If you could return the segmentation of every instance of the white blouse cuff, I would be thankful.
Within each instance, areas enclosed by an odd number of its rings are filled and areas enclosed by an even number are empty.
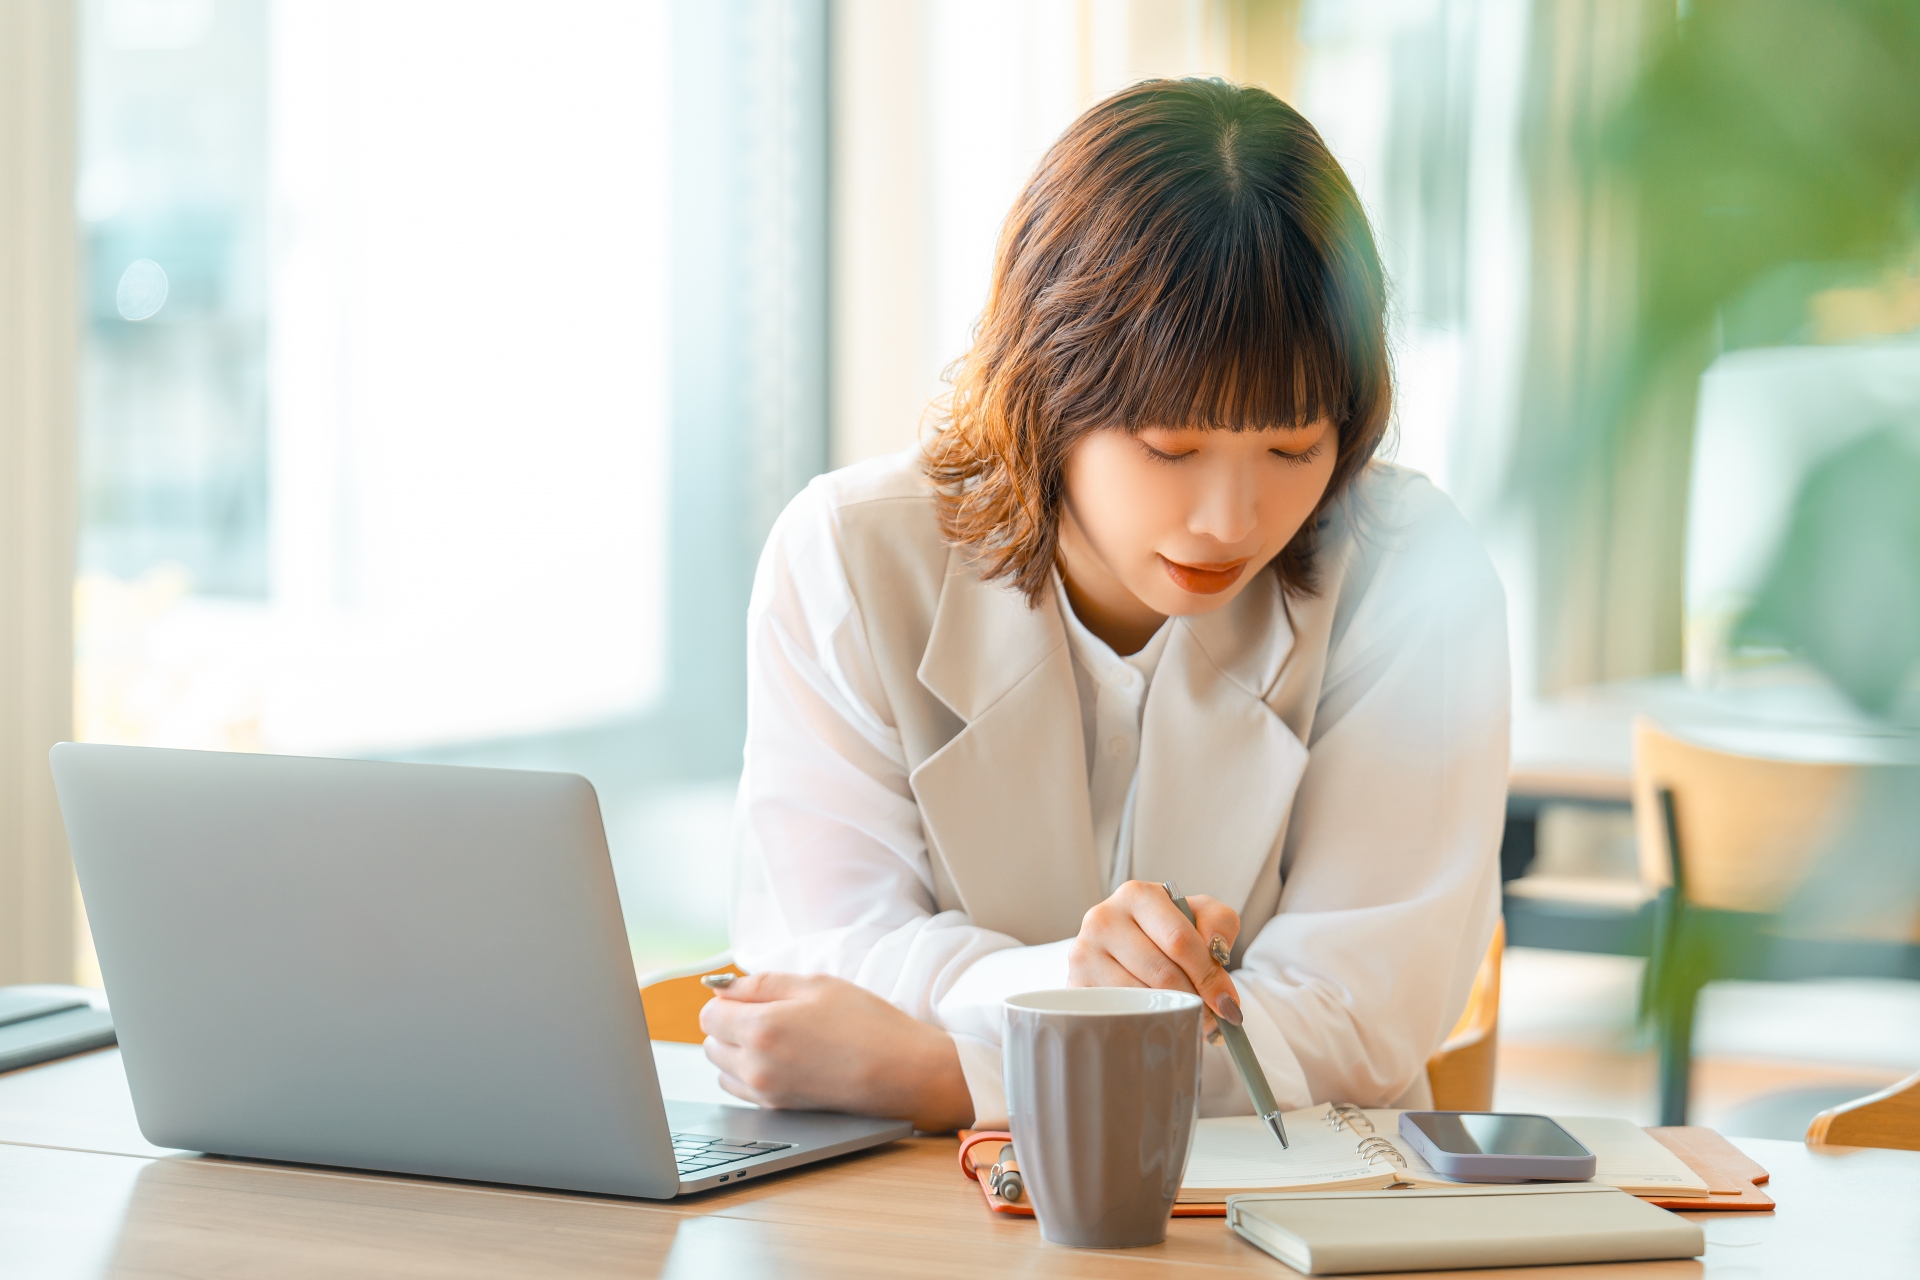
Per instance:
[[[1008,1123],[1004,1086],[1001,1047],[974,1036],[958,1033],[951,1033],[957,1049],[961,1067],[974,1107],[973,1129],[1003,1129]]]

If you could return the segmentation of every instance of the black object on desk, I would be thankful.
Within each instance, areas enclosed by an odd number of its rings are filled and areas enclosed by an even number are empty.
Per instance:
[[[117,1043],[110,1012],[92,1006],[89,993],[81,988],[54,986],[18,986],[0,988],[0,1073]]]

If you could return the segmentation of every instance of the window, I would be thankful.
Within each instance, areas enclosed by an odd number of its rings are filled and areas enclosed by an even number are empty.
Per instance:
[[[823,462],[824,6],[571,0],[557,5],[371,0],[322,5],[241,0],[95,0],[83,8],[78,209],[86,252],[81,573],[77,594],[77,731],[87,740],[572,769],[596,782],[642,968],[724,947],[725,839],[743,719],[741,617],[754,557],[773,513]],[[775,145],[789,164],[760,163]]]

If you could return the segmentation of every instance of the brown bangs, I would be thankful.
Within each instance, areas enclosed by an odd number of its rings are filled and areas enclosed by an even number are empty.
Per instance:
[[[1056,329],[1041,354],[1059,370],[1053,405],[1063,426],[1183,426],[1236,429],[1302,425],[1327,417],[1343,419],[1355,388],[1333,336],[1335,316],[1320,269],[1290,238],[1278,211],[1240,185],[1222,182],[1213,190],[1158,193],[1170,197],[1113,227],[1102,227],[1089,257],[1099,266],[1055,284],[1038,311],[1061,305],[1077,319]]]
[[[1319,509],[1274,564],[1286,588],[1299,594],[1313,591],[1312,553],[1320,517],[1372,457],[1385,430],[1391,400],[1381,268],[1358,198],[1316,132],[1299,114],[1262,90],[1203,80],[1144,82],[1105,100],[1085,113],[1049,151],[1004,224],[989,297],[971,351],[955,366],[953,392],[924,451],[948,538],[975,551],[986,577],[1008,579],[1033,601],[1045,590],[1054,561],[1066,453],[1087,432],[1111,427],[1188,426],[1242,430],[1331,420],[1340,433],[1335,471]]]

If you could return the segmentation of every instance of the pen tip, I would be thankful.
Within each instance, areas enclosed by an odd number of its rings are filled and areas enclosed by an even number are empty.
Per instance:
[[[1265,1122],[1284,1150],[1291,1148],[1283,1125],[1278,1114],[1274,1113],[1264,1117]]]

